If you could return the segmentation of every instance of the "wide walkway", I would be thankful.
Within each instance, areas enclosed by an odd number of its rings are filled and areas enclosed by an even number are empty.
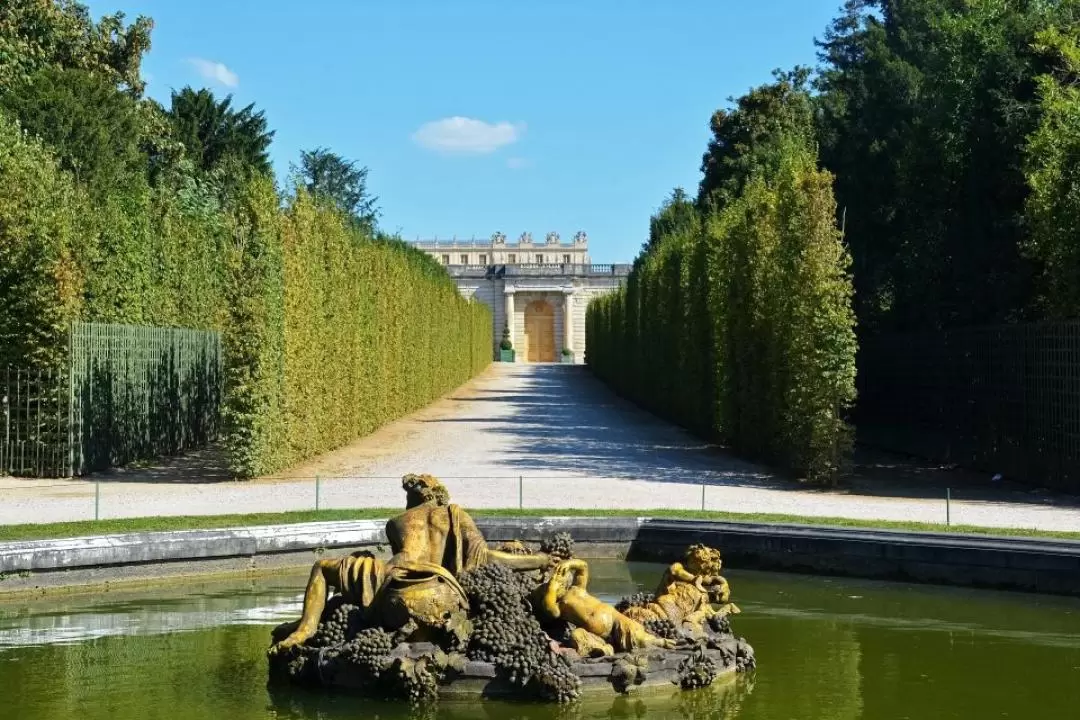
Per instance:
[[[440,401],[349,446],[294,469],[285,476],[246,482],[223,481],[212,454],[203,454],[151,468],[122,470],[95,478],[68,481],[0,479],[0,523],[66,521],[102,517],[260,512],[307,509],[318,507],[401,507],[400,475],[410,472],[427,472],[444,479],[456,501],[468,507],[699,509],[876,519],[945,522],[945,488],[950,486],[954,499],[949,510],[952,523],[1080,531],[1080,504],[1071,499],[992,484],[987,477],[944,472],[879,455],[860,453],[857,476],[841,491],[810,490],[722,451],[616,397],[580,366],[495,364],[487,372]]]

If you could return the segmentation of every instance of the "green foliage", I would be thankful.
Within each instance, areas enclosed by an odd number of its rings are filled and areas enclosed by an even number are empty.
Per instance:
[[[809,69],[801,67],[789,72],[774,71],[775,82],[755,88],[745,95],[733,100],[735,108],[717,110],[709,121],[712,136],[702,162],[703,177],[700,184],[698,200],[701,205],[711,203],[719,207],[739,196],[752,174],[762,169],[775,172],[783,160],[778,151],[782,137],[797,137],[807,143],[813,138],[815,130],[813,105],[807,90],[810,74]]]
[[[84,70],[104,77],[110,84],[128,89],[135,96],[141,95],[145,86],[140,75],[141,57],[150,49],[150,34],[153,24],[149,18],[140,17],[130,25],[125,25],[123,12],[104,16],[96,23],[92,22],[86,5],[70,0],[5,0],[0,6],[0,94],[4,94],[43,68],[63,68]]]
[[[1050,60],[1053,71],[1037,78],[1041,116],[1040,124],[1029,138],[1026,153],[1027,180],[1032,190],[1025,205],[1031,229],[1026,248],[1030,255],[1040,261],[1043,269],[1040,286],[1040,300],[1045,311],[1053,317],[1080,317],[1080,193],[1080,45],[1075,28],[1069,34],[1050,28],[1036,36],[1038,50]]]
[[[831,175],[816,169],[815,156],[801,136],[783,134],[761,141],[771,146],[756,148],[768,163],[737,162],[740,190],[726,197],[722,208],[698,213],[684,194],[676,192],[653,220],[649,249],[638,257],[625,288],[590,302],[587,314],[587,361],[593,370],[623,394],[655,412],[704,435],[719,438],[741,453],[775,463],[817,481],[833,478],[850,450],[850,432],[843,418],[854,399],[855,343],[848,256],[836,227]]]
[[[199,199],[198,188],[176,184],[151,189],[140,177],[105,194],[103,187],[92,200],[82,185],[61,167],[58,159],[38,141],[23,133],[17,124],[0,116],[0,180],[0,298],[0,333],[5,361],[24,365],[57,360],[69,323],[75,320],[215,329],[221,328],[225,280],[220,261],[227,228],[214,197]]]
[[[268,129],[264,113],[255,111],[253,103],[239,110],[233,109],[231,94],[219,102],[208,89],[195,90],[188,87],[172,93],[169,113],[175,137],[185,148],[188,156],[201,171],[208,172],[231,163],[254,174],[268,174],[271,170],[268,152],[274,133]]]
[[[73,173],[78,180],[99,195],[119,187],[123,187],[145,174],[146,159],[140,147],[141,120],[135,100],[117,90],[113,84],[100,75],[81,70],[48,67],[33,74],[11,92],[0,95],[0,105],[30,133],[39,137],[55,150],[63,168]]]
[[[23,364],[47,363],[55,361],[68,324],[81,313],[83,275],[75,260],[75,247],[79,232],[79,211],[85,204],[70,176],[60,171],[52,154],[38,141],[24,135],[18,125],[0,114],[0,364],[18,363]]]
[[[282,218],[284,398],[284,433],[274,443],[287,465],[346,443],[436,399],[488,365],[491,359],[491,315],[484,305],[463,300],[445,273],[433,277],[415,249],[404,250],[395,242],[375,241],[355,228],[343,214],[322,205],[301,188]]]
[[[1039,266],[1025,258],[1025,205],[1029,187],[1024,168],[1038,162],[1024,147],[1048,108],[1038,100],[1036,77],[1047,73],[1047,57],[1036,49],[1036,38],[1046,29],[1075,27],[1080,18],[1080,4],[1073,0],[998,2],[957,2],[953,0],[850,0],[821,43],[824,66],[819,83],[819,128],[823,164],[837,176],[837,200],[845,212],[853,257],[860,324],[868,330],[928,329],[1017,320],[1033,313],[1032,278]]]
[[[463,300],[443,267],[399,238],[374,231],[376,209],[365,188],[366,170],[322,150],[304,155],[317,201],[303,189],[285,206],[270,177],[267,151],[272,137],[262,113],[187,87],[172,96],[171,110],[140,99],[139,60],[149,45],[149,20],[125,27],[119,14],[92,24],[84,6],[65,1],[17,0],[0,5],[0,363],[52,367],[64,360],[67,331],[74,320],[221,330],[224,362],[223,434],[233,470],[242,478],[266,473],[345,443],[427,403],[467,379],[491,362],[491,316],[484,306]]]
[[[370,195],[367,189],[368,168],[358,166],[355,161],[350,161],[324,148],[317,148],[311,151],[302,151],[300,165],[297,171],[308,193],[331,203],[368,233],[374,232],[379,212],[376,204],[378,199]]]
[[[238,477],[250,477],[279,469],[287,463],[288,451],[284,444],[286,430],[284,303],[284,278],[282,268],[282,224],[278,196],[269,180],[261,178],[244,185],[229,218],[230,236],[224,256],[227,278],[225,331],[223,339],[225,399],[223,413],[224,443],[229,455],[230,468]],[[294,432],[303,433],[305,428],[296,428]]]

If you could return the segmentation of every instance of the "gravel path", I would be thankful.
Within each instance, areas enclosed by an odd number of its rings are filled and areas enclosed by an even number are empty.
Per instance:
[[[857,475],[843,491],[811,490],[736,458],[614,396],[582,366],[496,364],[488,371],[440,401],[349,446],[293,469],[284,476],[247,482],[222,481],[212,454],[198,454],[151,469],[118,471],[95,478],[68,481],[0,478],[0,524],[93,519],[96,487],[101,489],[97,504],[100,517],[267,512],[313,508],[318,489],[319,507],[401,506],[400,475],[425,471],[444,479],[456,501],[468,507],[676,508],[758,512],[871,519],[945,521],[944,487],[953,487],[952,523],[1080,531],[1080,503],[1078,499],[992,485],[985,478],[938,471],[880,455],[860,454]]]

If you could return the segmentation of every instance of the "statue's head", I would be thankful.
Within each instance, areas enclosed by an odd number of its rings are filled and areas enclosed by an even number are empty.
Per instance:
[[[687,549],[683,564],[686,570],[695,575],[717,575],[721,572],[722,564],[720,551],[701,544],[694,544]]]
[[[448,505],[450,500],[448,490],[437,478],[428,474],[407,474],[402,479],[402,486],[407,496],[407,507],[412,507],[433,501],[438,505]]]

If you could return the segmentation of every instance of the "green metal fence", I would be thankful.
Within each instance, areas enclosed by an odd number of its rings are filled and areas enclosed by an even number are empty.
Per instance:
[[[76,322],[69,331],[67,366],[47,368],[5,368],[0,376],[0,410],[3,414],[0,441],[0,471],[15,475],[58,477],[81,474],[138,460],[166,456],[212,443],[218,434],[222,376],[220,334],[207,331]]]
[[[864,339],[859,354],[859,402],[856,418],[861,439],[880,446],[1002,474],[1015,480],[1073,491],[1080,491],[1080,321],[957,329],[945,332],[893,335]]]

